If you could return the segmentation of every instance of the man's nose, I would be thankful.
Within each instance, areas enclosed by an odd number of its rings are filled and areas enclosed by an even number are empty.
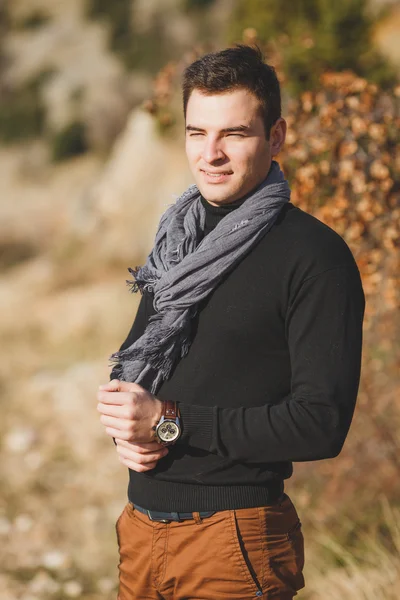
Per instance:
[[[224,153],[219,140],[208,138],[203,149],[202,157],[204,161],[210,164],[221,159],[225,157]]]

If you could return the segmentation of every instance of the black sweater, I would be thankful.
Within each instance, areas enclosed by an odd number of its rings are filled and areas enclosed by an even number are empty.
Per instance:
[[[334,457],[340,452],[350,425],[358,391],[361,361],[362,327],[365,303],[359,272],[351,252],[342,238],[330,228],[309,214],[289,203],[283,209],[273,227],[201,304],[193,324],[194,336],[188,355],[177,364],[168,381],[163,383],[157,394],[158,398],[178,401],[182,417],[183,435],[154,470],[141,474],[130,470],[128,496],[131,501],[149,509],[169,511],[219,510],[257,506],[268,503],[268,488],[272,481],[287,479],[292,475],[292,461],[309,461]],[[151,294],[145,293],[142,297],[134,323],[121,349],[126,348],[141,336],[154,309]],[[206,211],[206,236],[229,211],[239,207],[240,202],[215,208],[203,200]]]

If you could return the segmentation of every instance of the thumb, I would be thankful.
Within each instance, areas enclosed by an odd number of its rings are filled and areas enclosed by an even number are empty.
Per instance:
[[[99,390],[103,391],[112,392],[135,392],[137,393],[143,391],[143,388],[139,385],[133,382],[129,382],[123,381],[116,379],[112,379],[109,383],[105,384],[99,386]]]
[[[121,387],[121,383],[119,379],[114,379],[112,380],[106,384],[101,385],[99,386],[99,390],[112,392],[113,391],[120,391]]]

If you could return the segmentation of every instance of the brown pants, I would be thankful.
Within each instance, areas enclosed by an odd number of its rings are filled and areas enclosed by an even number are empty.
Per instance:
[[[119,570],[119,589],[118,600],[236,600],[258,599],[291,600],[304,585],[303,571],[304,561],[304,542],[299,519],[295,508],[288,495],[284,494],[276,505],[247,509],[220,511],[208,518],[166,523],[150,521],[147,516],[135,510],[132,504],[127,503],[116,524],[120,557]]]

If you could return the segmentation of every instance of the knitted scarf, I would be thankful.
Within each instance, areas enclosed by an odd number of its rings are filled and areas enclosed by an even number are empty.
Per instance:
[[[111,355],[110,359],[113,365],[113,376],[121,380],[139,383],[146,379],[148,388],[154,395],[164,380],[168,379],[175,364],[188,353],[191,343],[191,323],[197,312],[199,303],[213,291],[221,281],[272,227],[282,208],[290,199],[290,188],[277,162],[273,161],[266,179],[238,208],[227,214],[209,234],[202,239],[205,220],[205,210],[200,200],[201,195],[196,185],[190,186],[162,215],[156,235],[154,246],[144,266],[129,270],[135,281],[127,281],[133,292],[153,292],[156,315],[151,316],[143,335],[127,348]]]

